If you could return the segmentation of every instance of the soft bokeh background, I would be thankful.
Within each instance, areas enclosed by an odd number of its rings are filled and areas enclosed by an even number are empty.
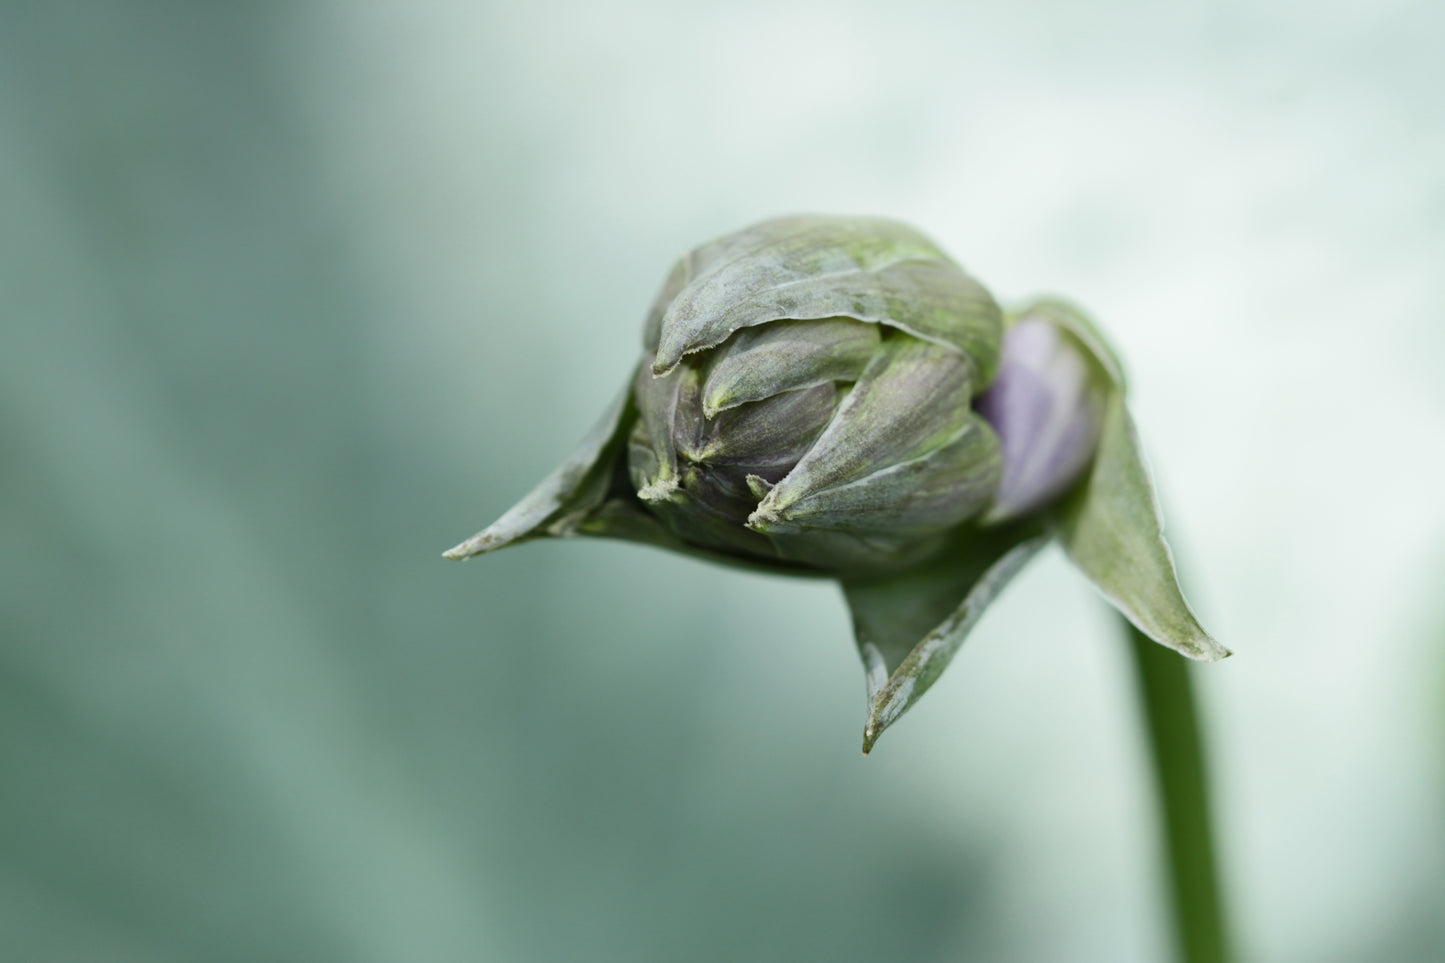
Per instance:
[[[1126,652],[1089,589],[1052,555],[1013,586],[926,701],[862,759],[863,678],[834,589],[724,571],[621,543],[539,544],[460,567],[437,554],[502,511],[565,453],[619,386],[635,356],[641,315],[673,258],[697,242],[780,212],[884,213],[920,224],[1005,300],[1055,290],[1086,304],[1118,340],[1197,609],[1238,657],[1196,672],[1209,721],[1230,911],[1246,959],[1265,961],[1440,960],[1445,954],[1445,503],[1445,327],[1445,8],[1428,0],[1255,3],[634,3],[5,4],[0,9],[0,937],[14,960],[928,960],[1154,961],[1168,952],[1152,805]]]

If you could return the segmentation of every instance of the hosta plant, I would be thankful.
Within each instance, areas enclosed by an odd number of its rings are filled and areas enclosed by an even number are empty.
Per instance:
[[[1226,943],[1209,833],[1203,759],[1190,684],[1182,662],[1154,642],[1196,661],[1217,661],[1230,653],[1203,630],[1182,596],[1151,481],[1128,408],[1120,362],[1097,329],[1074,306],[1047,300],[1004,313],[986,290],[920,232],[892,220],[797,216],[765,222],[697,247],[672,268],[645,319],[641,357],[615,402],[566,461],[496,522],[445,554],[461,560],[536,538],[586,536],[624,538],[719,562],[788,575],[837,580],[848,605],[868,685],[863,752],[931,687],[1002,587],[1050,540],[1128,621],[1160,793],[1179,950],[1192,963],[1225,959]]]
[[[674,265],[646,317],[641,356],[617,400],[568,459],[499,520],[445,554],[460,560],[540,537],[601,536],[635,540],[733,565],[838,580],[849,607],[869,686],[864,751],[934,683],[992,599],[1040,548],[1056,539],[1077,568],[1145,635],[1193,659],[1214,661],[1228,654],[1199,624],[1182,596],[1115,356],[1095,327],[1071,305],[1047,300],[1004,314],[989,293],[919,231],[893,220],[795,216],[768,221],[700,246]]]

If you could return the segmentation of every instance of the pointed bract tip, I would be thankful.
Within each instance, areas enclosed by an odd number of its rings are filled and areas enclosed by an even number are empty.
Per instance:
[[[862,751],[865,756],[870,753],[878,738],[881,734],[881,730],[873,722],[869,722],[865,727],[863,738]]]
[[[720,386],[715,385],[705,392],[702,399],[702,407],[704,418],[711,420],[716,419],[720,414],[738,407],[750,400],[745,397],[740,401],[736,393],[729,390],[733,387],[725,384]]]
[[[746,527],[752,530],[765,533],[781,520],[772,508],[761,506],[750,514],[746,523]]]
[[[1216,641],[1211,637],[1206,637],[1207,643],[1196,655],[1189,652],[1188,656],[1196,661],[1207,663],[1215,663],[1231,657],[1234,652]]]
[[[1232,656],[1233,652],[1206,633],[1175,640],[1164,633],[1147,632],[1139,629],[1143,636],[1160,645],[1191,661],[1209,664],[1219,662]]]
[[[475,556],[489,551],[497,540],[488,529],[480,532],[441,554],[444,558],[455,561],[466,561]]]

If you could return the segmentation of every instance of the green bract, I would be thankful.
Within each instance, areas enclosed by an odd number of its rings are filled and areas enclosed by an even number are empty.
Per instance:
[[[1069,306],[1045,301],[1005,320],[990,294],[919,232],[893,221],[859,218],[797,217],[766,222],[697,248],[673,267],[645,322],[644,354],[622,395],[570,459],[493,525],[445,554],[459,560],[533,538],[589,535],[628,538],[724,562],[776,572],[837,578],[845,591],[867,672],[869,703],[864,749],[931,685],[993,597],[1051,537],[1122,612],[1151,637],[1193,658],[1213,660],[1229,654],[1200,628],[1179,591],[1150,482],[1124,402],[1120,366],[1091,324]]]
[[[633,487],[652,515],[686,543],[767,561],[787,561],[833,572],[879,569],[915,561],[938,546],[940,536],[988,505],[1002,470],[997,437],[969,404],[996,369],[1002,332],[1001,314],[989,294],[920,234],[902,225],[882,220],[797,218],[769,222],[700,248],[676,266],[651,312],[633,395],[640,414],[630,434],[627,459]]]

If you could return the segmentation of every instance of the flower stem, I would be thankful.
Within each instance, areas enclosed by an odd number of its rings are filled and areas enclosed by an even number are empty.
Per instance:
[[[1204,754],[1188,660],[1152,641],[1121,617],[1129,637],[1137,670],[1162,816],[1161,827],[1166,854],[1179,959],[1188,963],[1224,963],[1230,956],[1213,846]]]

